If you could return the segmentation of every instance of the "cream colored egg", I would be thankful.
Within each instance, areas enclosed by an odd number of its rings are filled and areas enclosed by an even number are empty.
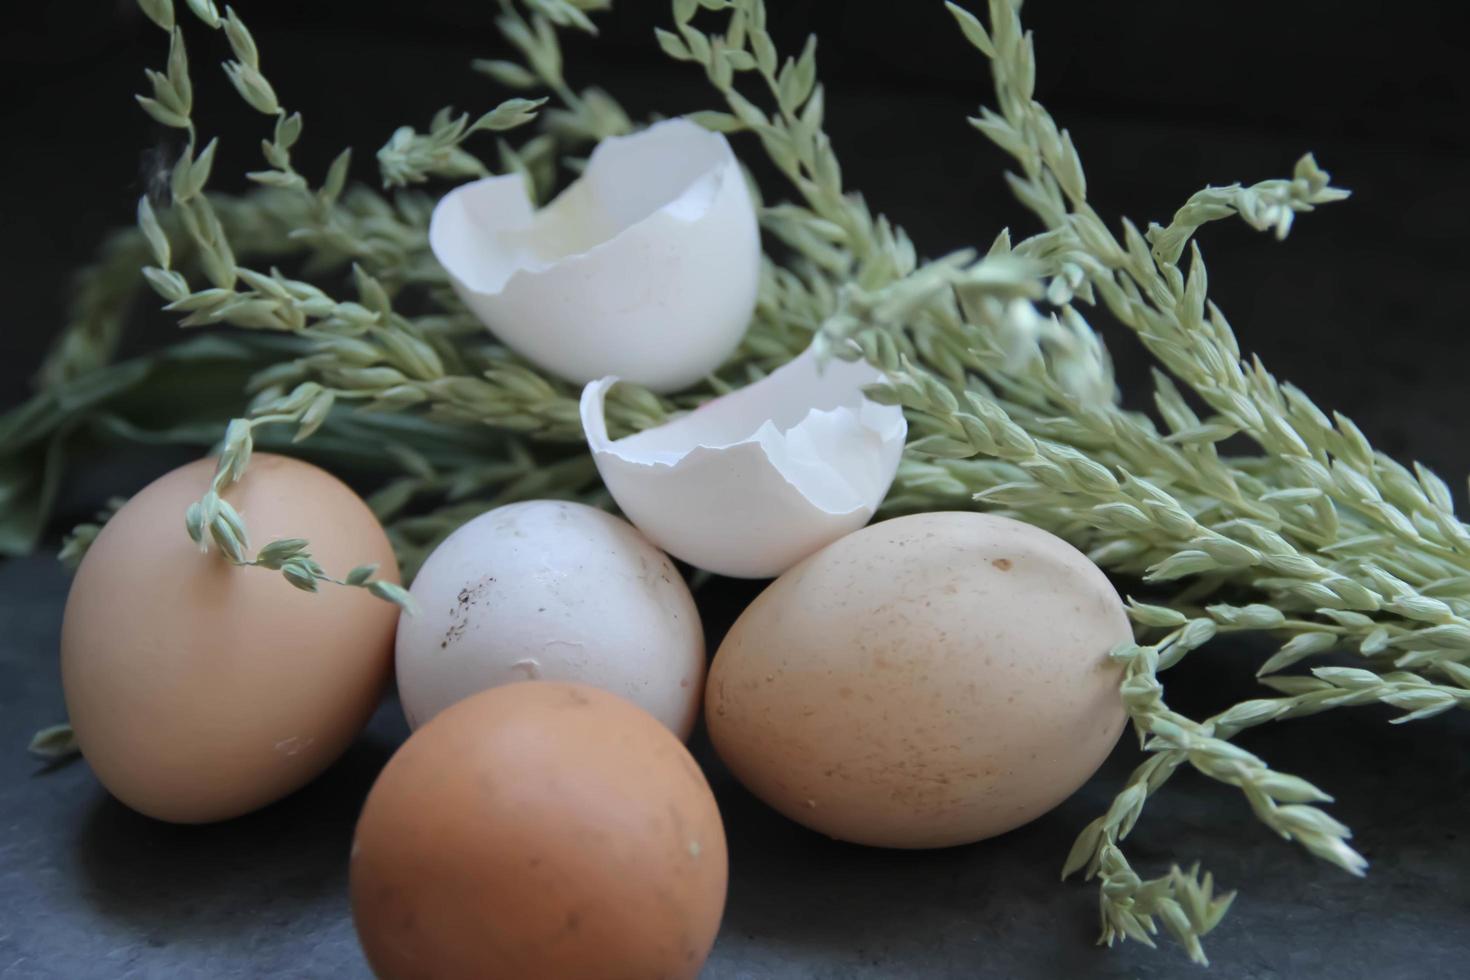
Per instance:
[[[1108,659],[1109,650],[1132,636],[1124,606],[1103,573],[1065,541],[1026,524],[977,513],[932,513],[889,520],[853,533],[805,560],[773,582],[734,624],[711,666],[705,701],[710,735],[722,759],[749,790],[786,816],[833,837],[863,844],[909,848],[949,846],[1001,834],[1044,813],[1076,790],[1107,757],[1124,725],[1119,668]]]
[[[388,678],[397,608],[358,589],[328,586],[315,596],[294,588],[278,572],[232,566],[214,550],[203,555],[184,532],[184,510],[207,491],[216,464],[207,458],[174,470],[140,491],[105,525],[81,564],[67,600],[61,638],[61,668],[67,708],[83,755],[103,784],[122,802],[150,816],[192,824],[233,817],[274,801],[314,778],[346,748],[373,712]],[[285,457],[257,453],[246,475],[223,494],[246,519],[256,545],[284,537],[308,536],[315,560],[337,577],[360,563],[379,562],[378,578],[397,583],[397,565],[387,537],[367,506],[352,490],[320,468]]]

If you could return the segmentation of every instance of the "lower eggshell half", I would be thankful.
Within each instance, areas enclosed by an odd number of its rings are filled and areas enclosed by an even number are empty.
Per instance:
[[[1119,667],[1108,659],[1109,650],[1132,635],[1117,592],[1097,568],[1063,540],[1019,522],[973,513],[936,513],[889,520],[850,535],[799,564],[768,587],[734,624],[712,664],[705,698],[709,732],[722,759],[747,788],[783,814],[828,836],[863,844],[903,848],[939,847],[970,842],[1005,832],[1045,813],[1075,791],[1104,761],[1124,726]]]

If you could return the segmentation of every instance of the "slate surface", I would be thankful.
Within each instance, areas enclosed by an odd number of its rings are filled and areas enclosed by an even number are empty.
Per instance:
[[[49,771],[17,749],[32,730],[62,716],[55,652],[67,576],[49,557],[0,564],[0,748],[0,840],[0,975],[7,979],[369,977],[354,938],[346,897],[346,855],[357,810],[377,771],[407,731],[395,700],[388,700],[350,752],[316,783],[260,813],[212,827],[176,828],[138,816],[109,798],[81,761]],[[1242,745],[1338,794],[1332,811],[1350,822],[1373,869],[1363,882],[1310,859],[1257,825],[1235,793],[1188,774],[1150,804],[1129,853],[1142,869],[1203,856],[1224,887],[1245,886],[1227,922],[1209,940],[1213,976],[1225,978],[1403,978],[1460,976],[1470,954],[1470,835],[1464,832],[1464,805],[1470,785],[1470,718],[1455,715],[1417,726],[1388,726],[1385,712],[1368,710],[1278,726],[1242,739]],[[725,774],[700,737],[695,748],[714,784],[730,838],[731,882],[725,922],[705,975],[712,980],[822,980],[924,978],[1176,977],[1194,970],[1176,947],[1097,949],[1093,887],[1057,881],[1057,870],[1076,830],[1103,808],[1137,756],[1126,738],[1102,772],[1063,806],[1023,829],[978,845],[926,853],[888,852],[838,844],[789,823],[751,798]],[[1179,709],[1204,712],[1248,691],[1240,683],[1262,651],[1221,645],[1215,656],[1181,664],[1172,680]],[[749,589],[730,586],[703,599],[714,631],[726,623]]]

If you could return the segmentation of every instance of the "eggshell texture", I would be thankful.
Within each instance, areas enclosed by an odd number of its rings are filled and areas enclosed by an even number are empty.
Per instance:
[[[1048,532],[1008,519],[973,513],[931,513],[880,522],[830,545],[774,581],[734,624],[712,664],[707,691],[707,723],[717,751],[740,781],[757,796],[793,820],[833,837],[858,843],[901,848],[942,847],[990,837],[1026,823],[1064,800],[1094,772],[1112,749],[1126,720],[1119,692],[1120,670],[1106,654],[1132,635],[1123,605],[1104,575],[1078,551]]]
[[[583,427],[599,473],[621,509],[651,541],[694,566],[732,577],[772,578],[824,546],[867,523],[887,493],[901,460],[907,426],[901,407],[878,404],[864,396],[863,387],[883,380],[881,372],[861,360],[819,362],[816,349],[809,349],[759,381],[708,402],[670,422],[614,441],[608,438],[604,414],[605,394],[618,379],[604,378],[585,386],[580,405]]]
[[[605,139],[593,150],[584,174],[546,207],[536,211],[520,174],[489,177],[461,186],[444,196],[434,210],[429,233],[430,245],[464,303],[502,342],[542,368],[580,384],[610,373],[664,392],[686,387],[716,369],[738,346],[754,309],[759,284],[760,248],[757,215],[740,168],[724,136],[682,119],[670,119],[629,135]]]
[[[396,656],[399,691],[410,726],[417,727],[454,702],[491,686],[530,679],[577,681],[610,690],[645,708],[683,739],[689,735],[699,710],[705,667],[705,646],[699,615],[686,584],[668,559],[625,521],[584,504],[545,500],[510,504],[485,513],[456,530],[427,559],[411,586],[421,614],[400,619]]]
[[[696,977],[715,939],[726,896],[727,853],[720,813],[703,775],[683,745],[658,721],[623,698],[583,685],[532,681],[497,687],[459,702],[414,734],[391,759],[366,800],[353,843],[350,886],[355,923],[369,963],[384,980],[433,977],[442,980],[580,980]]]
[[[61,640],[61,669],[67,707],[82,753],[102,783],[127,806],[162,820],[189,823],[226,819],[270,803],[313,779],[345,749],[373,712],[389,675],[396,608],[357,589],[326,587],[317,595],[300,592],[275,571],[230,566],[216,551],[203,555],[184,532],[184,510],[207,491],[215,464],[207,458],[174,470],[137,493],[103,528],[79,568],[66,603]],[[368,508],[347,486],[316,466],[279,456],[256,454],[244,479],[223,494],[247,520],[255,544],[282,537],[308,536],[317,562],[339,577],[358,564],[377,561],[381,579],[397,582],[396,562],[387,537]]]

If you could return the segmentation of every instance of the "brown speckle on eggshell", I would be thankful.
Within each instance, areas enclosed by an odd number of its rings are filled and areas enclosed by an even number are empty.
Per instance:
[[[1108,659],[1109,650],[1132,636],[1123,603],[1102,572],[1065,541],[1029,525],[978,513],[931,513],[883,521],[841,539],[799,564],[772,583],[736,621],[710,667],[706,716],[717,752],[746,787],[788,817],[838,839],[890,847],[938,847],[973,841],[1010,830],[1055,806],[1090,776],[1109,753],[1124,726],[1120,668]]]

